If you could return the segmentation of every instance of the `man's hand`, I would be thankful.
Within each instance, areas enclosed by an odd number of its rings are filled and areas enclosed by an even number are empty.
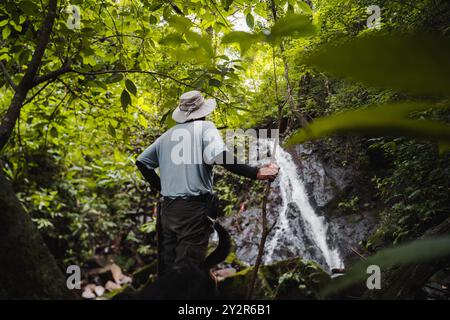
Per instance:
[[[273,163],[269,163],[259,168],[257,175],[257,179],[260,180],[268,180],[273,181],[276,177],[277,176],[279,171],[279,167],[277,164]]]

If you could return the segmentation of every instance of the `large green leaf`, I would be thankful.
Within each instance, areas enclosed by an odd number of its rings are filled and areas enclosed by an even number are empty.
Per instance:
[[[355,284],[365,282],[368,276],[367,271],[368,266],[372,265],[376,265],[380,267],[382,273],[387,269],[400,264],[408,264],[425,262],[445,257],[450,255],[450,237],[444,237],[427,240],[420,240],[397,246],[383,250],[363,261],[355,265],[343,276],[336,279],[321,292],[322,296],[327,296],[333,293],[338,292]],[[381,279],[381,287],[383,283]]]
[[[121,95],[120,99],[122,108],[125,112],[127,110],[127,106],[131,104],[131,97],[127,90],[124,89],[121,94]]]
[[[280,41],[284,37],[288,36],[293,37],[303,37],[313,35],[317,31],[315,26],[311,23],[310,17],[300,14],[289,14],[279,20],[273,25],[267,38],[268,42],[273,42]]]
[[[159,40],[159,44],[164,45],[181,46],[179,45],[186,42],[183,38],[181,34],[177,33],[170,33],[168,34]]]
[[[246,22],[247,26],[251,29],[253,29],[254,25],[254,16],[250,13],[249,12],[246,16]]]
[[[177,15],[172,15],[168,20],[169,24],[178,31],[183,33],[184,32],[188,30],[192,26],[192,22],[187,18]]]
[[[438,122],[423,120],[415,120],[406,118],[406,116],[413,111],[425,110],[436,106],[428,103],[414,102],[408,102],[404,103],[391,104],[375,107],[375,106],[321,118],[314,121],[306,127],[297,131],[292,134],[286,143],[288,145],[296,144],[334,134],[354,133],[378,136],[392,135],[399,136],[407,136],[428,139],[441,142],[450,142],[450,126]]]
[[[135,85],[130,79],[126,79],[125,81],[125,85],[128,91],[131,93],[132,93],[135,97],[137,93],[137,89]]]
[[[249,49],[251,45],[264,39],[264,38],[261,34],[257,34],[240,31],[234,31],[225,35],[222,39],[222,43],[238,43],[240,47],[240,49],[243,55],[248,49]]]
[[[309,14],[312,14],[313,12],[310,6],[305,2],[302,1],[298,3],[299,7],[305,12]]]
[[[19,6],[23,12],[30,16],[37,16],[39,13],[39,6],[32,1],[28,0],[23,0],[25,1],[21,1]]]
[[[205,50],[206,54],[210,57],[214,56],[214,52],[210,38],[199,34],[196,32],[191,31],[187,31],[185,34],[186,40],[191,44],[196,44],[200,47]]]
[[[222,38],[222,43],[239,43],[241,51],[244,54],[249,49],[251,45],[258,42],[277,43],[284,37],[303,37],[312,35],[316,32],[316,28],[311,22],[309,17],[305,15],[295,14],[289,14],[284,17],[275,23],[269,31],[265,30],[264,32],[255,33],[251,33],[240,31],[234,31],[227,34]]]
[[[346,77],[360,81],[368,85],[373,86],[393,89],[415,94],[427,94],[450,95],[450,40],[433,35],[392,35],[372,34],[362,36],[337,45],[333,44],[326,45],[317,52],[309,57],[305,58],[305,62],[316,67],[321,70],[326,71],[338,76]]]

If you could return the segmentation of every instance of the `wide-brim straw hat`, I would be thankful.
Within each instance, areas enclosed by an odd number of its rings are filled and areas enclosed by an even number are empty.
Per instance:
[[[180,96],[180,100],[177,108],[173,111],[172,115],[172,119],[179,123],[183,123],[187,121],[202,118],[213,112],[217,105],[215,99],[205,99],[201,93],[201,92],[195,90],[184,93]]]

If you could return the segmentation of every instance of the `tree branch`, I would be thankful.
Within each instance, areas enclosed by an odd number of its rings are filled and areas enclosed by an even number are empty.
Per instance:
[[[227,105],[227,102],[219,97],[208,92],[200,89],[188,83],[182,81],[174,77],[164,73],[153,71],[142,70],[136,69],[129,69],[113,70],[87,71],[81,71],[79,70],[71,69],[67,72],[73,72],[82,75],[88,75],[92,76],[105,74],[126,73],[137,73],[148,74],[153,76],[157,76],[169,79],[181,85],[201,91],[206,94]]]
[[[0,68],[4,74],[6,80],[13,89],[15,91],[17,91],[17,86],[12,79],[8,71],[2,61],[0,61]]]
[[[140,36],[136,35],[128,34],[114,34],[116,35],[112,35],[99,38],[93,41],[93,43],[100,42],[102,42],[108,39],[113,38],[127,37],[141,39],[141,40],[145,40],[145,37]]]
[[[20,114],[20,110],[29,90],[33,87],[35,78],[41,64],[44,53],[49,41],[55,19],[57,15],[57,0],[49,0],[48,5],[48,10],[39,33],[39,36],[36,48],[30,61],[26,72],[18,85],[13,98],[7,111],[0,124],[0,151],[2,150],[8,141],[10,136],[14,129],[15,124]]]
[[[61,68],[50,72],[41,76],[36,77],[33,83],[33,87],[43,82],[45,82],[49,80],[54,80],[61,75],[65,73],[70,72],[72,71],[71,64],[68,60]]]
[[[55,79],[51,79],[41,87],[38,91],[25,101],[22,103],[22,107],[26,105],[32,101],[37,96],[50,84],[55,81]]]
[[[168,0],[169,3],[172,8],[176,13],[180,15],[185,16],[185,15],[181,9],[174,3],[172,2],[174,1]]]

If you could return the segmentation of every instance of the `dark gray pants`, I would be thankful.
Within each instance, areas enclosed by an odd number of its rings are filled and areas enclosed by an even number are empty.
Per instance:
[[[173,199],[168,198],[162,201],[161,208],[162,245],[161,252],[161,258],[163,259],[162,268],[162,275],[166,271],[176,266],[194,265],[197,266],[204,261],[206,255],[210,233],[212,232],[212,224],[208,218],[208,202],[203,199],[192,198],[184,199],[183,198]]]

